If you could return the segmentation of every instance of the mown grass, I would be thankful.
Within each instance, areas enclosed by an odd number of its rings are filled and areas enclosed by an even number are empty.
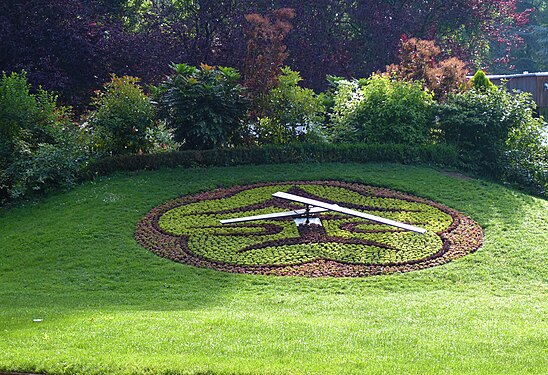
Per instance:
[[[0,212],[0,371],[28,371],[52,374],[307,373],[506,374],[545,374],[548,367],[547,277],[548,231],[548,202],[489,182],[453,177],[430,168],[379,164],[299,164],[200,169],[176,169],[118,175],[87,183],[69,192]],[[336,179],[390,187],[441,202],[474,218],[486,231],[485,245],[476,253],[440,267],[412,273],[357,279],[316,279],[239,275],[194,268],[154,256],[136,243],[132,235],[139,219],[155,206],[177,196],[220,187],[265,181],[305,180]]]

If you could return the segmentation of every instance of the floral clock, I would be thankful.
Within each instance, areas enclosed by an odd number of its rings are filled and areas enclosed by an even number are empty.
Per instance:
[[[145,247],[156,254],[174,261],[227,272],[320,277],[355,277],[418,270],[443,264],[476,251],[483,244],[483,231],[477,223],[457,211],[435,202],[391,190],[359,184],[331,181],[267,183],[221,189],[182,197],[152,209],[139,223],[136,230],[136,239]],[[302,205],[271,196],[278,190],[339,205],[386,218],[422,227],[428,231],[424,235],[333,212],[319,213],[322,225],[296,225],[291,218],[273,219],[226,225],[219,223],[224,219],[302,209]]]

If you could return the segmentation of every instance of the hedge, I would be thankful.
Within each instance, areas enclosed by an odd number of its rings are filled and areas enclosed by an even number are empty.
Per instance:
[[[411,146],[400,144],[290,144],[287,145],[272,145],[248,148],[228,148],[199,151],[183,151],[167,153],[113,156],[97,160],[84,171],[82,178],[87,179],[102,175],[108,175],[118,171],[154,170],[158,168],[227,166],[257,164],[269,164],[311,162],[383,162],[431,164],[446,166],[458,166],[458,152],[453,146],[438,144],[419,146]]]

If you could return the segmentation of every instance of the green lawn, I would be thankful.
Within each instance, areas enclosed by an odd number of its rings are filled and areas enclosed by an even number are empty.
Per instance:
[[[290,373],[306,373],[505,374],[548,373],[548,202],[484,181],[455,177],[424,167],[372,164],[302,164],[200,169],[176,169],[119,175],[84,184],[67,193],[60,193],[37,202],[0,212],[0,370],[64,374]],[[304,180],[309,179],[338,179],[388,187],[438,201],[475,219],[486,231],[485,245],[478,252],[445,265],[419,272],[357,279],[321,279],[229,274],[178,264],[156,256],[138,245],[132,236],[137,222],[153,207],[177,196],[220,187],[266,181]]]

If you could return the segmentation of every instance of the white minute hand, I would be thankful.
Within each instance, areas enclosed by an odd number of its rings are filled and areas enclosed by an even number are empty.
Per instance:
[[[407,224],[373,215],[346,208],[335,204],[331,204],[308,198],[302,197],[296,195],[283,192],[277,192],[271,195],[276,197],[316,207],[324,208],[328,210],[366,219],[372,221],[396,227],[406,230],[423,234],[426,233],[426,229]]]

